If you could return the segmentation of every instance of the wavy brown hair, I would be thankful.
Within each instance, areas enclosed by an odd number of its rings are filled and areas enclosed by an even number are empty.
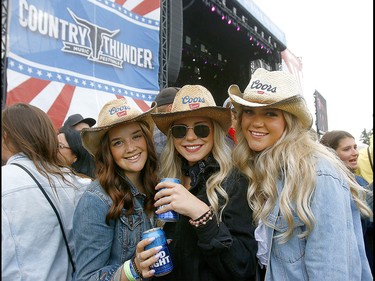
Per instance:
[[[106,222],[108,225],[110,220],[119,218],[124,207],[127,210],[125,215],[131,215],[134,211],[134,207],[133,196],[131,192],[131,186],[129,182],[126,178],[123,171],[115,162],[111,153],[108,134],[108,131],[102,139],[100,147],[95,155],[97,172],[97,179],[108,195],[109,195],[113,202],[106,217]],[[142,183],[145,189],[146,196],[145,201],[145,211],[147,215],[151,216],[155,210],[153,205],[154,203],[155,187],[158,182],[157,172],[158,166],[157,158],[154,146],[152,140],[152,136],[153,130],[147,122],[143,121],[137,121],[145,138],[148,152],[148,157],[140,175]]]
[[[24,103],[17,103],[6,107],[2,112],[2,139],[12,154],[23,153],[32,161],[40,174],[47,178],[54,191],[55,189],[54,182],[51,177],[54,176],[60,176],[66,184],[73,185],[65,176],[67,171],[74,172],[66,166],[58,156],[58,140],[54,125],[46,113],[37,107]],[[67,170],[62,170],[63,165]]]

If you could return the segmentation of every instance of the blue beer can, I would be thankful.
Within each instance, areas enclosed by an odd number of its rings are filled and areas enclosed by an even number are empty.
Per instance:
[[[172,210],[159,214],[157,214],[157,218],[161,221],[166,222],[175,222],[179,220],[179,214],[176,212]],[[176,178],[162,178],[160,182],[168,181],[176,183],[180,183],[180,180]],[[159,207],[158,206],[158,210],[163,208],[165,206],[163,205]]]
[[[162,246],[162,248],[159,252],[161,255],[157,261],[153,265],[149,267],[155,271],[154,276],[161,276],[165,275],[169,273],[173,270],[173,265],[170,254],[165,234],[162,228],[157,227],[143,232],[142,236],[142,240],[148,238],[155,237],[155,240],[150,244],[145,247],[145,250],[159,246]]]

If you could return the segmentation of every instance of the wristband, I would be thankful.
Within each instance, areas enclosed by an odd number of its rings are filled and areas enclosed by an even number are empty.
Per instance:
[[[133,276],[137,276],[136,279],[139,278],[141,281],[143,276],[142,275],[142,274],[137,267],[135,262],[135,258],[134,256],[131,260],[130,264],[130,268],[134,270],[135,271],[135,275],[134,273]]]
[[[135,277],[132,274],[130,267],[130,260],[128,260],[124,262],[123,266],[123,270],[126,276],[129,281],[137,281]]]

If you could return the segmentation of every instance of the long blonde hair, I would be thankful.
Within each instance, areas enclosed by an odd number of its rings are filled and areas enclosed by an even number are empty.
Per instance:
[[[315,141],[308,130],[304,129],[299,119],[284,111],[283,113],[286,121],[286,127],[280,139],[272,146],[259,153],[252,151],[249,147],[241,129],[241,122],[238,122],[236,130],[238,143],[233,152],[234,165],[238,167],[249,179],[247,198],[249,204],[253,211],[253,218],[256,223],[260,220],[267,224],[266,219],[275,206],[277,200],[279,200],[280,211],[288,226],[287,231],[279,236],[281,242],[285,242],[292,237],[294,226],[293,213],[294,211],[306,226],[306,230],[301,234],[300,238],[307,237],[314,227],[315,217],[311,210],[310,201],[316,185],[316,164],[319,158],[324,158],[334,165],[344,176],[347,181],[354,200],[361,213],[367,216],[372,216],[372,212],[363,199],[364,189],[358,185],[352,174],[338,157],[333,154],[323,145]],[[278,199],[277,183],[280,178],[283,182],[283,188]],[[242,119],[243,110],[241,109],[238,116]]]
[[[220,168],[216,173],[212,174],[206,183],[206,191],[209,202],[218,216],[219,220],[221,220],[221,214],[228,202],[228,196],[225,190],[221,186],[223,182],[229,174],[233,167],[233,163],[231,160],[231,150],[226,141],[226,133],[216,121],[212,120],[214,129],[214,143],[212,151],[212,155],[218,163]],[[170,131],[167,132],[167,141],[166,146],[160,157],[160,163],[164,163],[160,167],[160,177],[172,177],[180,179],[181,183],[183,180],[182,161],[175,148],[173,142],[173,138]],[[221,207],[219,204],[219,199],[218,194],[223,197],[225,202]]]

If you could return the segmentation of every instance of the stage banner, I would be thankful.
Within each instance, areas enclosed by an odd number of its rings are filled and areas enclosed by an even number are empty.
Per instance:
[[[325,98],[316,90],[315,89],[314,96],[316,113],[315,111],[316,119],[316,123],[317,131],[318,135],[322,135],[327,132],[328,132],[328,123],[327,104]]]
[[[11,0],[9,7],[10,21],[8,25],[7,72],[7,88],[6,105],[22,101],[38,106],[48,114],[58,129],[69,115],[79,113],[84,117],[91,117],[96,119],[101,108],[106,102],[115,98],[125,97],[131,103],[143,111],[148,109],[159,90],[158,78],[159,70],[159,46],[160,0],[130,0],[126,1],[88,0]]]

